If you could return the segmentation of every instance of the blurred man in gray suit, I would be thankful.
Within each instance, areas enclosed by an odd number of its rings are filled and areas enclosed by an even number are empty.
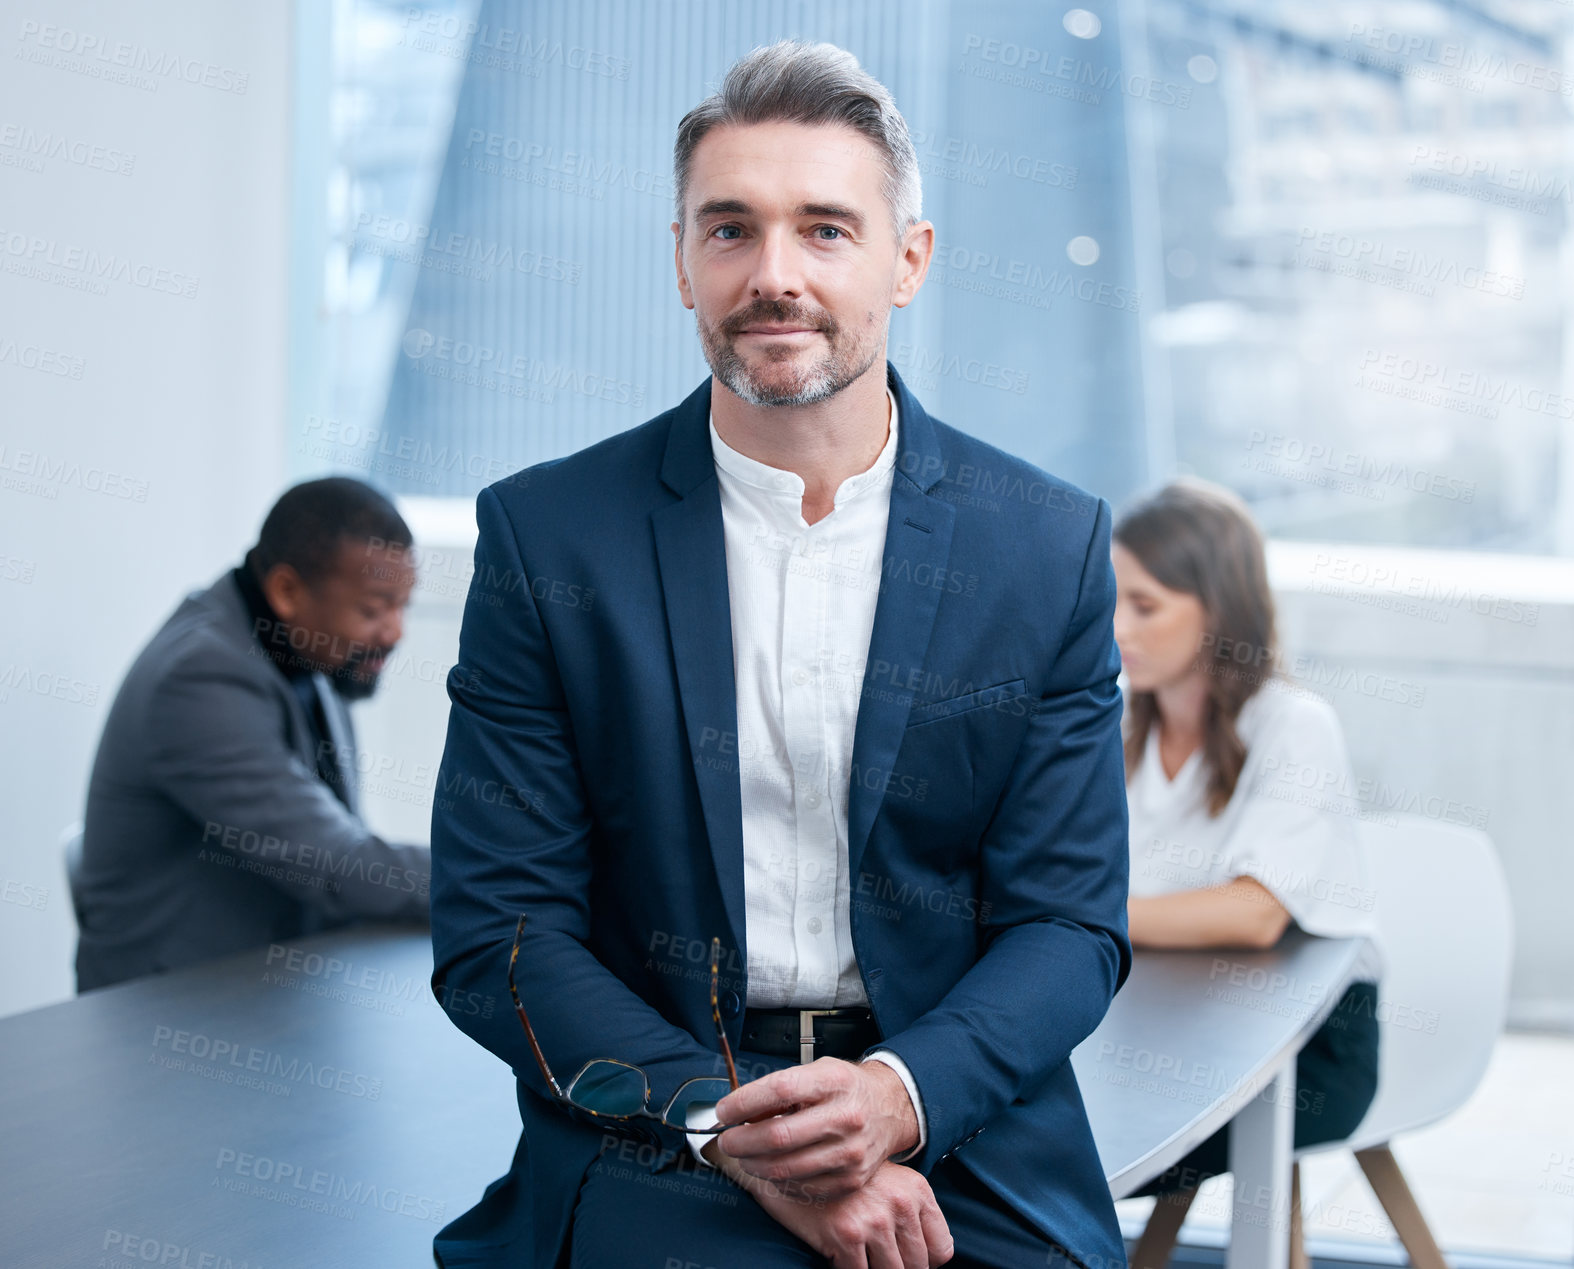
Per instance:
[[[335,477],[295,485],[276,502],[243,563],[185,599],[134,661],[111,707],[91,774],[74,896],[82,919],[76,966],[79,991],[345,925],[359,918],[427,919],[430,855],[425,846],[390,844],[371,832],[360,817],[354,733],[345,700],[369,696],[401,632],[402,615],[415,579],[409,529],[390,501],[361,481]]]

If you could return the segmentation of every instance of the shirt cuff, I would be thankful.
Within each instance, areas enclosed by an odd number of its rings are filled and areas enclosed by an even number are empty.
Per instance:
[[[922,1101],[915,1082],[904,1060],[892,1050],[877,1050],[864,1056],[859,1062],[880,1061],[891,1067],[898,1075],[907,1091],[915,1112],[918,1128],[918,1142],[912,1149],[899,1156],[891,1156],[890,1162],[903,1162],[914,1157],[924,1149],[927,1138],[926,1119]]]
[[[685,1122],[688,1128],[705,1128],[713,1126],[719,1122],[719,1117],[714,1113],[715,1102],[692,1102],[687,1104]],[[693,1154],[697,1161],[706,1167],[713,1168],[713,1164],[700,1153],[705,1145],[719,1134],[689,1132],[685,1134]]]

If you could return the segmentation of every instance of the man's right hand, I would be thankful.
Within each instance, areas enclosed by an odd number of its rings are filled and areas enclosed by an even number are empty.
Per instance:
[[[703,1152],[741,1186],[778,1222],[831,1262],[835,1269],[935,1269],[953,1258],[954,1245],[948,1226],[926,1178],[914,1169],[886,1161],[862,1188],[839,1198],[810,1197],[799,1192],[795,1183],[768,1181],[745,1172],[713,1142]]]

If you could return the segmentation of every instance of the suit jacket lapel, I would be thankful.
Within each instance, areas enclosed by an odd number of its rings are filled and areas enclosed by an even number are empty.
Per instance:
[[[657,558],[681,702],[709,843],[727,917],[740,963],[747,964],[744,866],[732,632],[720,494],[709,437],[710,378],[674,410],[660,477],[681,499],[651,513]]]
[[[360,815],[358,771],[355,760],[353,727],[347,706],[322,673],[314,672],[311,677],[327,723],[329,741],[348,809],[355,814]]]
[[[955,507],[926,493],[946,470],[932,422],[888,362],[888,381],[898,401],[899,437],[881,572],[881,582],[855,728],[848,816],[849,870],[854,877],[889,781],[910,712],[912,695],[904,690],[891,691],[891,682],[905,682],[909,673],[922,671],[939,603],[950,554]]]

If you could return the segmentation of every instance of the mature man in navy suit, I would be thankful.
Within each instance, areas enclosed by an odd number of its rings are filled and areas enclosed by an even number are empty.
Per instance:
[[[477,499],[476,570],[449,689],[452,706],[432,825],[434,984],[458,1026],[514,1068],[523,1130],[510,1170],[434,1241],[440,1264],[545,1269],[728,1269],[736,1267],[1125,1266],[1122,1242],[1068,1055],[1098,1023],[1128,971],[1127,852],[1109,504],[928,415],[884,357],[890,310],[914,299],[934,251],[907,129],[885,89],[835,46],[786,42],[752,52],[678,128],[676,276],[713,372],[686,400],[645,424],[487,487]],[[616,1080],[573,1077],[598,1058],[642,1069],[649,1100],[607,1098]]]

